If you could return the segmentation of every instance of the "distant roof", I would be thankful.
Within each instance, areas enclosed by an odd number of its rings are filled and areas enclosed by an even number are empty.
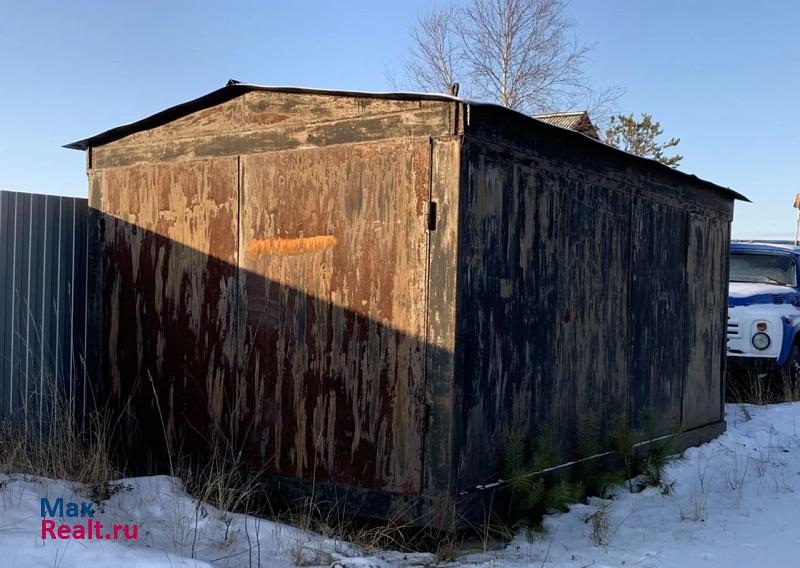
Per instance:
[[[418,101],[422,100],[460,102],[475,107],[483,107],[499,109],[503,112],[513,113],[530,121],[560,126],[545,118],[565,117],[579,115],[578,126],[589,123],[596,135],[566,126],[560,128],[579,132],[598,141],[604,147],[616,152],[626,154],[630,157],[662,168],[727,195],[731,198],[749,202],[749,199],[727,187],[720,186],[697,177],[671,168],[656,161],[610,147],[599,141],[596,130],[585,111],[576,113],[558,113],[533,117],[496,104],[471,101],[445,94],[401,92],[372,92],[258,85],[229,80],[226,85],[205,95],[171,107],[137,121],[111,129],[87,138],[66,144],[65,148],[84,150],[106,144],[138,132],[158,127],[195,112],[221,104],[251,91],[263,91],[284,93],[315,94],[352,97]]]
[[[577,111],[573,112],[568,112],[554,113],[534,115],[533,118],[561,127],[577,131],[598,140],[600,139],[598,130],[591,120],[587,111]]]
[[[733,241],[731,244],[731,250],[737,252],[770,253],[787,253],[800,254],[800,246],[783,243],[779,243],[744,241]]]

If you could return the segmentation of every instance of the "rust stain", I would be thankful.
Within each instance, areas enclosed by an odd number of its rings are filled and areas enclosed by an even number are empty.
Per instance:
[[[144,439],[156,439],[152,398],[163,402],[168,435],[184,448],[201,448],[206,430],[222,432],[241,445],[249,463],[271,473],[415,494],[421,491],[425,425],[425,361],[428,240],[424,214],[430,191],[431,143],[428,137],[414,138],[406,123],[424,127],[422,119],[404,117],[403,137],[375,141],[361,136],[358,144],[331,144],[352,137],[350,124],[341,124],[342,104],[333,100],[326,109],[298,107],[295,100],[289,108],[272,105],[249,110],[246,131],[234,105],[224,105],[226,112],[197,114],[171,129],[106,146],[126,152],[138,145],[162,144],[162,148],[132,165],[92,173],[103,181],[98,191],[108,223],[105,239],[109,289],[115,283],[114,306],[105,313],[109,375],[120,384],[119,401],[136,391],[130,429]],[[364,113],[378,116],[360,129],[374,137],[386,137],[386,117],[396,115],[406,105],[377,104],[347,107],[348,120]],[[251,131],[254,136],[268,131],[279,143],[259,148],[224,142],[223,137]],[[238,157],[201,159],[194,140],[209,139]],[[178,160],[163,152],[163,144],[191,139],[192,149]],[[311,137],[327,148],[294,148]],[[136,387],[135,377],[144,377],[148,389]],[[448,167],[457,169],[459,155],[456,151]]]
[[[155,440],[148,426],[156,420],[150,409],[155,396],[162,406],[167,437],[185,448],[202,448],[205,429],[208,425],[229,423],[230,413],[226,404],[228,370],[236,359],[236,336],[226,331],[236,327],[234,300],[237,296],[238,222],[236,216],[238,197],[236,159],[228,159],[187,165],[146,165],[92,174],[101,191],[100,202],[104,217],[103,257],[113,259],[104,267],[105,296],[103,320],[108,356],[106,374],[111,377],[112,395],[119,400],[130,400],[133,410],[128,426],[132,435]],[[132,377],[152,382],[152,391],[139,388]],[[196,395],[202,404],[184,405],[176,401],[189,400]],[[141,431],[134,431],[132,424],[139,424]],[[159,325],[151,326],[154,314]]]
[[[251,434],[244,453],[270,473],[415,494],[420,490],[423,443],[424,362],[427,243],[423,206],[429,195],[429,140],[401,139],[383,142],[246,155],[241,158],[240,269],[244,276],[241,292],[242,372],[236,382],[246,395],[245,408],[258,409],[250,416],[241,416]]]
[[[271,125],[279,123],[292,118],[290,115],[284,113],[266,112],[261,113],[255,113],[250,117],[250,121],[255,124],[264,125]]]
[[[257,240],[252,240],[247,247],[248,258],[255,259],[262,256],[294,256],[313,253],[322,252],[335,246],[337,242],[336,236],[330,235],[320,235],[320,236],[293,238],[272,238]]]

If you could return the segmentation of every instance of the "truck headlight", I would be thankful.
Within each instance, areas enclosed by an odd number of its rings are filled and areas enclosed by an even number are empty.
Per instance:
[[[752,340],[752,345],[757,349],[762,351],[767,349],[770,345],[771,341],[769,336],[765,333],[760,332],[753,335]]]

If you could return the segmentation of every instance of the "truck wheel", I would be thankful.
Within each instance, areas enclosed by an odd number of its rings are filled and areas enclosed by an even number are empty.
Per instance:
[[[783,400],[790,401],[800,400],[800,346],[794,344],[791,348],[787,360],[780,369],[780,373],[781,385],[778,386],[783,392]]]

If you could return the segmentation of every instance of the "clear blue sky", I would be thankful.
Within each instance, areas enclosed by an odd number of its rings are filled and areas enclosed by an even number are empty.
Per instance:
[[[0,7],[0,188],[70,195],[86,195],[83,153],[59,147],[63,144],[152,113],[217,88],[229,78],[265,84],[372,90],[389,90],[386,70],[402,58],[408,46],[408,33],[418,13],[428,7],[429,1],[285,1],[237,2],[163,1],[111,2],[6,0]],[[793,195],[800,190],[800,114],[796,109],[800,95],[800,2],[786,0],[759,4],[743,0],[669,1],[575,0],[568,6],[580,41],[595,45],[588,71],[597,84],[617,84],[626,89],[619,110],[652,113],[669,134],[681,137],[682,169],[746,194],[754,204],[737,204],[733,236],[743,238],[791,237],[794,227]]]

